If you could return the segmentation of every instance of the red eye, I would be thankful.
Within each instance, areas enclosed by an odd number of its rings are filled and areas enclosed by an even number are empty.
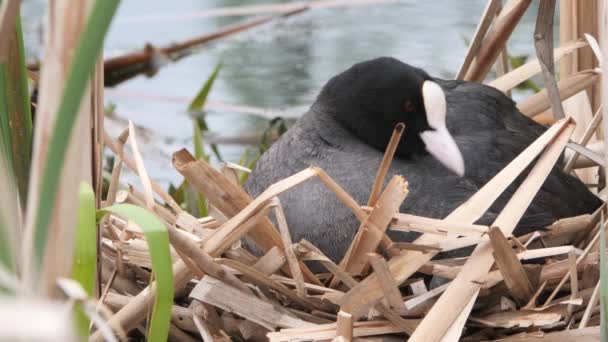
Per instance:
[[[412,101],[408,100],[403,103],[403,109],[407,112],[411,112],[415,110],[415,107]]]

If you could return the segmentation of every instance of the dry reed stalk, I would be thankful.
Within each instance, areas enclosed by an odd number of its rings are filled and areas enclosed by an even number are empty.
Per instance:
[[[515,69],[506,74],[496,78],[496,79],[489,82],[488,85],[500,90],[505,93],[514,88],[519,84],[542,71],[538,59],[534,59]],[[580,48],[587,46],[586,42],[579,40],[577,41],[570,41],[563,44],[559,47],[554,49],[554,62],[560,61],[563,58],[572,54]]]
[[[587,70],[575,74],[558,82],[558,87],[561,100],[563,101],[596,83],[600,78],[595,70]],[[518,103],[517,106],[518,110],[528,117],[533,117],[550,108],[551,106],[546,90],[542,90],[542,91]]]
[[[190,297],[200,301],[220,308],[229,312],[233,312],[270,330],[274,330],[278,327],[286,327],[291,328],[316,326],[317,325],[301,320],[282,307],[242,292],[219,281],[213,278],[206,276],[201,280],[190,294]]]
[[[215,262],[211,256],[202,250],[188,237],[169,225],[166,226],[168,231],[171,244],[177,251],[183,253],[188,258],[192,260],[201,271],[242,291],[245,293],[250,293],[251,291],[245,284],[232,274],[225,272],[221,266]]]
[[[471,306],[479,292],[480,287],[476,280],[485,275],[490,269],[494,261],[492,254],[491,244],[486,242],[478,245],[459,274],[446,291],[440,298],[423,320],[411,337],[411,341],[438,341],[445,335],[453,324],[462,316],[465,321],[471,311],[464,310],[467,306]],[[571,121],[566,121],[566,126],[556,137],[554,141],[547,148],[529,174],[495,220],[493,226],[498,226],[506,235],[510,235],[546,178],[559,157],[572,133],[575,125]],[[463,328],[459,327],[459,335]]]
[[[406,126],[402,123],[398,123],[395,127],[388,144],[382,159],[379,167],[368,199],[367,206],[374,207],[377,201],[382,189],[383,184],[391,164],[393,158],[404,130]]]
[[[555,119],[563,119],[565,114],[557,87],[555,76],[553,49],[553,20],[555,9],[555,0],[540,0],[540,4],[538,12],[534,37],[537,56],[541,66],[545,83],[546,89],[548,93]]]
[[[259,272],[252,268],[230,259],[219,259],[220,263],[242,273],[248,280],[256,285],[272,289],[283,295],[290,300],[312,310],[329,311],[335,306],[330,303],[319,301],[299,295],[284,285]]]
[[[581,319],[578,329],[582,329],[586,327],[589,321],[591,314],[592,309],[597,303],[600,287],[600,283],[599,279],[597,283],[595,286],[591,297],[584,312],[583,316]]]
[[[506,43],[509,37],[530,4],[532,0],[511,0],[504,8],[499,17],[495,19],[494,23],[492,27],[485,37],[477,54],[475,59],[463,80],[481,82],[485,77]]]
[[[368,259],[375,273],[380,280],[383,291],[389,307],[398,312],[402,312],[406,310],[398,287],[389,271],[386,260],[380,255],[376,253],[367,253]]]
[[[527,303],[533,297],[534,290],[530,281],[518,257],[499,228],[493,227],[489,232],[489,236],[493,251],[493,256],[506,284],[515,300],[521,304]]]
[[[176,213],[180,213],[184,211],[163,188],[162,186],[153,180],[151,180],[151,184],[152,188],[157,195],[162,198],[165,203],[169,205]],[[120,144],[114,141],[106,131],[104,131],[104,143],[115,155],[119,155],[121,152]],[[137,167],[134,161],[123,154],[123,158],[122,159],[127,167],[133,171],[137,173]]]
[[[464,79],[465,75],[466,75],[473,60],[478,53],[481,46],[482,41],[491,25],[501,5],[502,0],[488,0],[474,34],[471,40],[463,62],[455,78],[455,79],[460,80]]]
[[[39,272],[31,266],[32,241],[40,197],[41,183],[48,151],[49,140],[55,125],[56,115],[73,55],[93,1],[81,1],[75,4],[68,0],[57,0],[49,5],[50,18],[45,35],[44,58],[39,87],[40,98],[35,119],[31,170],[26,217],[25,246],[24,250],[27,268],[24,273],[26,286],[38,289],[43,295],[60,296],[54,281],[59,277],[67,277],[71,276],[74,233],[76,219],[78,187],[81,181],[86,181],[91,185],[92,169],[91,109],[91,88],[85,92],[74,126],[68,147],[55,199],[44,199],[54,201],[54,215],[49,225],[45,253],[41,282],[36,284],[31,283],[37,277],[31,272]]]
[[[365,268],[367,264],[367,254],[376,250],[379,245],[383,235],[395,212],[398,212],[400,205],[408,194],[407,183],[401,176],[394,176],[391,180],[378,200],[376,205],[364,222],[362,222],[356,235],[340,265],[347,272],[353,274],[360,274]]]
[[[601,122],[602,116],[600,112],[603,106],[600,107],[593,117],[591,121],[587,126],[583,134],[577,142],[579,144],[583,146],[587,145],[587,144],[593,136],[595,132],[599,126]],[[563,169],[563,171],[568,173],[572,170],[580,155],[580,154],[575,151],[573,155],[568,159]]]
[[[174,166],[195,189],[205,195],[210,204],[215,207],[228,217],[233,217],[243,211],[253,200],[243,189],[235,185],[227,179],[219,172],[202,160],[196,160],[187,150],[183,149],[174,154],[173,159]],[[269,220],[264,219],[261,225],[254,227],[250,236],[257,246],[266,251],[275,246],[283,247],[281,237],[277,231],[272,225]],[[311,171],[309,177],[315,176]]]
[[[351,342],[353,335],[353,320],[352,315],[343,311],[339,311],[337,316],[338,316],[336,324],[336,337],[331,341],[342,341]]]
[[[506,342],[534,342],[551,341],[574,342],[587,342],[598,341],[597,336],[599,336],[600,332],[599,326],[589,327],[590,328],[568,330],[553,332],[541,332],[543,331],[528,333],[518,336],[510,337],[495,340],[495,341]]]
[[[471,223],[478,220],[499,196],[554,138],[559,133],[566,127],[567,122],[563,121],[553,126],[548,130],[501,171],[480,190],[448,216],[445,220],[450,221]],[[347,293],[343,299],[342,309],[357,317],[374,304],[383,296],[376,276],[372,274]],[[435,253],[404,252],[401,256],[392,258],[389,262],[389,267],[396,282],[401,283],[419,269],[435,255]],[[444,238],[438,236],[424,235],[415,241],[422,244],[438,242]]]
[[[596,37],[600,37],[600,5],[601,1],[580,1],[566,0],[560,2],[560,42],[575,39],[581,39],[586,34]],[[581,49],[560,63],[560,73],[562,77],[566,77],[583,70],[596,68],[599,64],[591,49]],[[591,108],[594,113],[601,103],[600,86],[593,86],[587,93],[591,102]],[[574,111],[573,114],[576,121],[582,124],[588,121],[581,121],[582,117]],[[571,109],[575,110],[578,108],[574,107]]]
[[[285,254],[291,273],[295,282],[298,295],[304,297],[308,296],[304,283],[304,279],[299,264],[299,262],[296,256],[284,212],[279,200],[276,196],[273,200],[274,212],[281,236]],[[278,247],[276,246],[272,248]]]
[[[251,266],[256,270],[266,275],[271,275],[275,273],[280,270],[287,260],[284,253],[276,246],[272,248],[254,264]]]
[[[329,324],[318,325],[315,327],[307,328],[283,329],[279,332],[272,332],[267,335],[270,342],[278,342],[298,340],[319,341],[332,340],[336,335],[337,323],[331,323]],[[387,321],[368,321],[364,322],[354,322],[352,337],[361,337],[378,335],[399,333],[400,331]]]
[[[545,302],[544,306],[547,306],[555,297],[561,288],[569,278],[571,272],[571,268],[568,268],[568,273],[564,274],[558,285],[550,295]],[[594,237],[585,249],[582,254],[577,257],[576,261],[577,267],[589,254],[589,253],[594,246],[598,240],[600,236],[599,230]]]

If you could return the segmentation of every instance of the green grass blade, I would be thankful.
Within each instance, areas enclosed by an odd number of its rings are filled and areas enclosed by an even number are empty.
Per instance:
[[[603,212],[602,213],[600,231],[600,314],[600,329],[601,341],[604,342],[608,341],[608,325],[606,320],[607,318],[606,314],[608,313],[608,273],[606,255],[606,247],[605,224]]]
[[[106,32],[119,4],[119,0],[96,1],[82,33],[70,68],[59,106],[53,132],[49,143],[47,156],[44,165],[38,208],[35,216],[34,235],[34,248],[33,269],[38,269],[41,265],[45,250],[46,241],[48,234],[48,226],[58,186],[66,151],[82,98],[102,47]]]
[[[207,99],[208,95],[219,72],[222,65],[220,61],[216,66],[212,74],[207,80],[201,89],[192,101],[189,106],[189,111],[193,112],[196,111],[202,111]]]
[[[79,192],[79,198],[78,219],[74,246],[73,267],[73,271],[72,276],[74,280],[78,281],[89,296],[93,296],[96,270],[97,244],[95,195],[92,188],[88,183],[81,182]],[[80,307],[76,312],[75,321],[78,333],[82,337],[88,336],[89,330],[89,320],[87,316]]]
[[[19,237],[19,232],[21,232],[21,210],[19,205],[17,189],[12,169],[9,165],[7,158],[4,151],[0,150],[0,237],[0,261],[7,270],[15,271],[15,257],[18,250],[18,244],[21,239]]]
[[[98,220],[109,211],[134,222],[143,230],[149,247],[149,251],[152,265],[152,270],[156,283],[157,292],[148,333],[148,341],[166,341],[167,339],[173,301],[174,289],[172,267],[172,261],[170,256],[169,239],[167,231],[163,223],[152,213],[140,207],[129,204],[118,204],[98,211]]]
[[[202,130],[198,119],[194,117],[193,122],[194,137],[193,141],[194,143],[195,159],[202,159],[208,162],[209,161],[209,157],[205,152],[204,146],[202,138]],[[202,217],[207,216],[207,209],[205,196],[201,193],[197,193],[197,203],[198,215]],[[190,208],[191,210],[194,208]]]

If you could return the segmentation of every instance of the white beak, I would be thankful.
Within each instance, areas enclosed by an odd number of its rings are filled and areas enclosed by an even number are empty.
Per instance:
[[[423,85],[422,92],[428,123],[432,130],[422,131],[420,136],[426,146],[426,150],[447,168],[461,177],[464,175],[465,171],[464,163],[462,155],[452,136],[447,129],[446,124],[446,115],[447,109],[445,95],[442,89],[437,83],[430,81],[425,81]]]

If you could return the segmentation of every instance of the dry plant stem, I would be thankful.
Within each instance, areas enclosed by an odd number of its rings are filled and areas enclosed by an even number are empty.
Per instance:
[[[599,325],[598,326],[592,327],[581,329],[575,329],[553,332],[548,332],[544,333],[540,332],[528,333],[507,338],[494,340],[494,341],[507,342],[538,342],[549,341],[572,342],[595,342],[599,340],[598,337],[600,333]]]
[[[359,274],[363,272],[367,264],[367,254],[376,250],[388,225],[391,221],[394,214],[398,211],[401,204],[408,194],[407,183],[401,176],[394,176],[389,183],[379,199],[375,207],[369,215],[361,224],[357,233],[340,265],[347,272],[353,274]]]
[[[601,122],[602,117],[601,112],[603,106],[601,104],[599,108],[595,114],[592,120],[586,128],[584,134],[578,142],[579,145],[585,146],[594,135]],[[568,160],[565,165],[563,170],[567,173],[571,171],[577,160],[580,155],[576,150]]]
[[[9,39],[6,38],[10,36],[10,32],[14,30],[19,11],[20,4],[20,0],[6,0],[1,3],[0,8],[0,37],[3,37],[0,40],[0,63],[3,63],[7,60],[9,51]]]
[[[467,318],[470,311],[463,311],[466,307],[471,307],[480,290],[480,285],[477,281],[489,271],[494,262],[491,245],[488,241],[478,245],[463,267],[460,273],[426,316],[411,337],[411,341],[438,341],[450,330],[452,325],[461,317]],[[505,234],[510,235],[546,178],[561,154],[574,129],[574,124],[568,119],[566,128],[558,135],[553,143],[549,145],[527,177],[516,191],[494,222],[493,226],[498,226]]]
[[[339,311],[338,316],[336,330],[336,337],[341,337],[345,341],[349,342],[352,341],[353,331],[353,319],[352,315],[348,313],[343,311]]]
[[[253,200],[243,189],[235,185],[218,171],[213,168],[203,160],[196,160],[187,150],[183,149],[174,154],[173,159],[173,163],[175,167],[196,190],[204,194],[211,205],[212,205],[229,217],[235,217],[240,214],[243,215],[243,211]],[[253,228],[249,236],[254,242],[258,246],[265,252],[275,246],[283,247],[280,234],[274,228],[268,219],[264,219],[261,224]],[[217,231],[212,237],[217,236]]]
[[[515,69],[506,74],[499,77],[489,82],[488,85],[493,87],[506,93],[518,85],[540,72],[541,72],[541,67],[538,59],[534,59]],[[587,46],[587,43],[583,41],[570,41],[555,49],[554,50],[554,61],[556,62],[567,56],[576,52],[580,48]]]
[[[333,339],[336,335],[337,323],[332,323],[330,324],[324,324],[309,328],[283,329],[279,332],[272,332],[267,335],[270,341],[271,342],[295,341],[299,340],[314,341],[327,341]],[[387,321],[369,321],[365,322],[353,322],[353,337],[361,337],[395,333],[399,333],[400,331]]]
[[[570,264],[570,283],[571,299],[573,300],[577,298],[579,289],[578,282],[577,259],[574,249],[571,249],[568,255],[568,260]],[[568,313],[572,314],[573,307],[570,303],[568,306]]]
[[[526,273],[515,252],[501,231],[498,227],[492,227],[489,232],[490,241],[493,249],[493,255],[496,262],[508,288],[516,301],[521,304],[527,303],[533,296],[534,291]]]
[[[583,316],[581,319],[580,324],[578,329],[582,329],[586,327],[589,321],[591,314],[592,308],[596,305],[599,293],[600,287],[600,282],[599,279],[594,289],[591,297],[584,312]]]
[[[498,18],[496,18],[492,27],[484,39],[475,59],[463,80],[481,82],[485,77],[505,45],[510,35],[530,4],[532,0],[512,0],[505,7]]]
[[[381,192],[382,187],[397,148],[405,127],[404,123],[398,123],[395,127],[392,134],[382,159],[373,184],[368,201],[367,206],[372,207],[375,205]],[[384,233],[380,242],[382,247],[392,256],[393,256],[399,253],[395,249],[392,240]]]
[[[560,132],[566,127],[567,122],[563,121],[554,125],[548,130],[501,171],[467,201],[460,206],[445,219],[446,221],[463,222],[470,224],[478,220],[500,195],[554,138]],[[358,317],[379,300],[383,294],[381,290],[378,278],[372,274],[351,290],[343,298],[342,309]],[[425,253],[405,251],[402,255],[391,259],[389,263],[389,267],[395,281],[400,284],[429,261],[437,253],[433,252]],[[421,244],[440,242],[444,237],[425,234],[415,241]]]
[[[555,0],[540,0],[534,38],[537,56],[541,66],[546,87],[551,102],[551,106],[554,114],[554,118],[561,119],[565,117],[565,115],[556,82],[553,55],[553,20],[555,8]]]
[[[304,298],[308,295],[304,283],[304,279],[300,268],[298,259],[296,257],[293,245],[287,224],[287,221],[279,200],[276,196],[272,201],[274,206],[274,212],[282,239],[285,255],[293,277],[295,281],[297,293]]]
[[[405,307],[398,287],[389,271],[386,261],[382,256],[376,253],[368,253],[367,255],[374,272],[380,280],[385,297],[390,307],[399,312],[405,311]]]
[[[404,123],[398,123],[395,127],[384,154],[377,172],[367,204],[367,206],[372,207],[375,205],[381,192],[383,184],[389,169],[392,161],[405,127]]]
[[[315,257],[308,260],[317,260],[322,263],[324,267],[336,276],[343,284],[352,289],[354,287],[359,283],[349,274],[344,271],[337,265],[323,254],[319,249],[306,240],[303,240],[298,244]],[[416,325],[415,322],[405,320],[400,316],[389,308],[385,307],[382,303],[378,303],[374,308],[378,311],[396,327],[407,334],[411,334],[414,330]]]
[[[502,0],[488,0],[485,8],[469,46],[464,60],[455,78],[458,80],[463,80],[470,66],[478,52],[482,41],[494,19],[497,12],[501,5]]]
[[[145,207],[153,212],[155,203],[154,204],[152,185],[146,169],[136,141],[136,136],[135,129],[133,123],[129,120],[129,135],[128,139],[131,146],[131,148],[137,169],[136,171],[142,183],[144,189],[144,193]]]
[[[124,156],[124,146],[128,137],[129,133],[129,129],[125,129],[121,134],[118,139],[118,143],[116,147],[118,148],[116,155],[117,158],[113,166],[112,172],[105,203],[106,206],[112,205],[116,199],[116,195],[119,184],[119,180]]]
[[[164,191],[162,186],[151,179],[151,185],[153,190],[157,194],[177,213],[179,213],[183,211],[180,206],[176,203],[170,195]],[[121,150],[119,147],[120,145],[114,141],[106,131],[104,131],[104,142],[112,151],[115,155],[119,155]],[[137,167],[135,162],[128,157],[124,156],[122,159],[127,166],[134,172],[137,172]]]
[[[237,288],[245,293],[251,293],[250,289],[234,275],[227,272],[219,265],[214,261],[212,257],[198,247],[193,241],[173,227],[166,225],[171,243],[176,250],[185,254],[185,256],[194,261],[199,269],[205,273],[213,277]]]
[[[299,295],[295,293],[290,289],[284,285],[259,272],[252,268],[230,259],[220,259],[220,263],[243,273],[252,282],[258,285],[270,288],[282,294],[290,300],[310,309],[316,310],[327,311],[332,309],[334,305],[324,305],[324,304]]]
[[[270,275],[275,273],[286,263],[286,258],[284,254],[279,247],[276,246],[271,249],[254,264],[253,264],[252,268],[266,275]]]
[[[227,311],[233,312],[270,330],[274,330],[278,327],[310,327],[316,325],[297,318],[286,309],[278,305],[272,303],[244,293],[213,278],[206,276],[197,285],[190,294],[190,297],[205,303],[207,303]]]
[[[578,265],[586,258],[590,251],[599,239],[600,235],[600,231],[598,230],[594,237],[585,249],[581,255],[577,257],[576,264]],[[562,278],[557,286],[547,299],[545,302],[544,307],[546,307],[555,297],[561,288],[569,278],[571,272],[570,268],[568,271]]]
[[[577,73],[569,77],[562,79],[558,82],[558,88],[561,101],[563,101],[577,94],[581,91],[597,83],[600,78],[599,74],[594,70],[585,70]],[[517,104],[517,108],[524,114],[529,117],[533,117],[544,112],[546,110],[551,108],[551,104],[547,95],[547,90],[545,89],[540,92],[525,99]]]

